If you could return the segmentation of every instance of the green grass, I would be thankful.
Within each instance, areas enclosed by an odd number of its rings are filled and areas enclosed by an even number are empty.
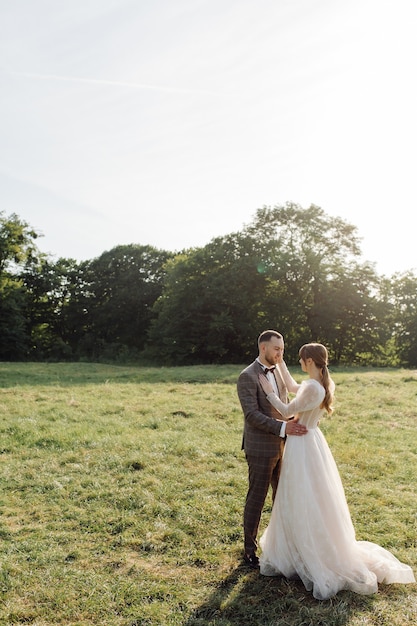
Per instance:
[[[98,626],[355,626],[364,625],[401,626],[417,623],[417,585],[381,586],[377,595],[366,597],[344,591],[328,602],[317,602],[300,583],[264,578],[242,566],[242,510],[247,487],[246,463],[240,449],[243,420],[235,386],[240,366],[165,368],[143,368],[88,364],[0,364],[0,474],[1,486],[0,545],[0,624]],[[335,414],[320,424],[339,466],[358,538],[378,542],[417,570],[417,528],[415,482],[417,474],[417,444],[416,429],[417,371],[364,369],[336,370],[337,398]],[[268,523],[271,505],[268,499],[261,526]]]

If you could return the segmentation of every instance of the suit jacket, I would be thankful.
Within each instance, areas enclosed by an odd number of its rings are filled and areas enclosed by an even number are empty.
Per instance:
[[[237,384],[237,391],[244,415],[244,427],[242,447],[247,454],[268,457],[280,456],[283,441],[280,434],[283,419],[281,414],[276,410],[268,400],[259,382],[259,376],[263,371],[261,364],[256,360],[240,373]],[[274,373],[282,402],[288,402],[288,391],[277,368]]]

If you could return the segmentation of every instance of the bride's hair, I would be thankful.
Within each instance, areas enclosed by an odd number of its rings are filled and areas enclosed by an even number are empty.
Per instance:
[[[311,358],[321,373],[321,381],[325,390],[325,396],[320,408],[325,408],[330,415],[334,409],[332,408],[333,394],[331,380],[328,368],[328,353],[326,347],[319,343],[309,343],[302,346],[299,351],[299,357],[305,361],[309,358]]]

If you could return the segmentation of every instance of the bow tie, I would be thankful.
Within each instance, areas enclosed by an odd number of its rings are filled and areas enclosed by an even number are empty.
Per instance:
[[[265,375],[269,372],[274,372],[276,368],[274,367],[270,367],[272,368],[265,368],[264,371]]]

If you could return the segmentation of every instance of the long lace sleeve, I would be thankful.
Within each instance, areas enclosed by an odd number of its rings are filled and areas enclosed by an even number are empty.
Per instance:
[[[275,393],[271,393],[266,396],[268,400],[281,414],[284,418],[288,418],[297,414],[303,412],[313,409],[320,405],[324,398],[325,392],[323,387],[310,380],[306,380],[298,386],[298,391],[296,396],[290,403],[286,404],[281,401]]]
[[[278,366],[280,373],[288,390],[292,393],[297,393],[298,389],[300,388],[300,384],[296,382],[290,373],[284,361],[282,361]]]

